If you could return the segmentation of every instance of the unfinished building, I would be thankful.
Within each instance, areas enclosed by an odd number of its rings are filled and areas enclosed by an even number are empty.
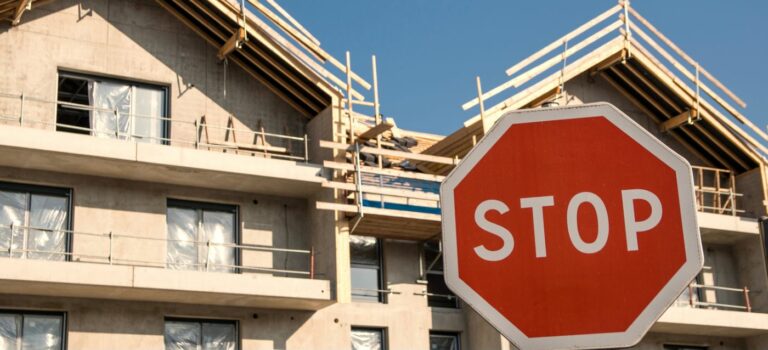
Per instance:
[[[617,106],[694,164],[699,215],[707,262],[703,273],[657,323],[638,349],[762,349],[768,347],[768,284],[757,218],[766,215],[765,135],[739,113],[742,101],[623,2],[509,70],[512,81],[484,93],[478,82],[479,96],[465,107],[479,106],[480,113],[448,137],[400,129],[380,112],[375,57],[371,74],[355,74],[350,55],[339,61],[322,49],[319,41],[274,1],[196,0],[12,0],[0,2],[0,17],[10,23],[0,26],[0,60],[6,68],[0,81],[0,278],[0,349],[101,349],[110,348],[153,349],[509,349],[511,345],[445,287],[441,273],[439,183],[505,110],[605,101]],[[484,108],[511,88],[520,88],[504,101]]]

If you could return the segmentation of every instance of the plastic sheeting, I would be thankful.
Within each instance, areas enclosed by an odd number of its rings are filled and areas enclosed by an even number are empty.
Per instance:
[[[167,219],[168,241],[167,248],[167,266],[172,269],[178,269],[195,270],[199,269],[199,245],[194,242],[197,240],[197,225],[198,227],[197,212],[195,209],[178,208],[169,207],[167,213]]]
[[[123,84],[118,84],[109,82],[93,81],[89,81],[89,94],[91,106],[95,108],[90,112],[90,126],[92,130],[92,134],[97,137],[108,138],[116,138],[119,132],[121,139],[127,138],[129,129],[129,122],[131,110],[131,87]]]
[[[378,330],[370,329],[353,329],[351,333],[352,350],[383,350],[382,343],[382,331]]]
[[[12,248],[19,251],[23,246],[24,230],[16,228],[11,230],[10,226],[24,225],[25,219],[25,215],[27,204],[27,194],[23,193],[0,191],[0,225],[3,225],[0,228],[0,256],[8,256],[8,249],[12,241]],[[13,253],[13,257],[22,257],[22,252],[18,251]]]
[[[22,320],[21,315],[9,314],[0,314],[0,349],[17,349],[21,326],[21,322]]]
[[[66,254],[50,253],[41,253],[44,252],[66,252],[66,232],[63,232],[66,224],[68,208],[68,198],[39,195],[31,195],[29,222],[29,227],[48,229],[50,230],[40,230],[30,229],[28,232],[27,249],[42,252],[28,252],[27,257],[33,259],[56,260],[66,260]]]
[[[23,349],[48,350],[57,350],[62,348],[62,331],[63,317],[54,315],[30,315],[10,314],[0,314],[0,349],[17,349],[20,342]]]
[[[458,337],[454,335],[431,334],[430,337],[430,350],[458,350]]]
[[[50,350],[61,349],[62,345],[62,338],[61,333],[63,320],[61,316],[43,315],[25,315],[23,323],[23,349]]]
[[[157,143],[162,143],[164,119],[159,119],[165,117],[165,91],[161,89],[139,86],[133,86],[117,83],[102,81],[89,81],[89,92],[90,104],[95,108],[90,114],[90,125],[93,135],[98,137],[126,139],[131,138],[140,142]]]
[[[235,244],[234,229],[234,214],[229,212],[202,211],[203,217],[203,231],[201,235],[201,241],[212,242],[206,256],[209,265],[208,270],[222,272],[234,272],[235,258],[235,250],[231,245]],[[226,244],[231,246],[215,245],[217,244]]]
[[[60,253],[66,252],[66,231],[65,233],[68,211],[68,198],[52,196],[14,192],[0,191],[0,222],[3,226],[0,230],[0,255],[8,256],[7,250],[12,238],[13,244],[13,249],[19,251],[13,253],[13,257],[25,257],[33,259],[54,260],[65,260],[66,256]],[[20,227],[14,227],[13,231],[8,227],[12,222],[14,226],[27,226],[41,229],[27,229]],[[30,251],[26,253],[22,252],[23,248]],[[29,213],[26,212],[29,206]]]
[[[206,270],[206,261],[208,271],[233,272],[235,263],[235,248],[231,246],[222,246],[217,244],[231,245],[235,243],[235,229],[234,214],[229,212],[223,212],[170,207],[167,213],[168,244],[167,255],[167,266],[172,269],[201,270]],[[207,242],[211,243],[210,247]]]
[[[165,326],[165,350],[235,350],[237,341],[236,336],[235,324],[219,323],[171,321],[166,321]]]

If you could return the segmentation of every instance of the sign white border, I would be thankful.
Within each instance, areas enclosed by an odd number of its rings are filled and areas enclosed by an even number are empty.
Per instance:
[[[703,267],[703,255],[697,220],[691,167],[687,160],[679,155],[611,104],[605,103],[596,103],[576,106],[513,111],[502,116],[499,120],[449,175],[441,185],[440,192],[442,212],[444,275],[448,287],[474,309],[514,344],[522,350],[588,349],[601,348],[618,348],[634,346],[639,342],[653,324],[678,297]],[[601,115],[674,170],[676,174],[686,257],[685,263],[624,332],[529,338],[468,285],[459,278],[454,210],[454,189],[508,129],[515,124],[584,118]]]

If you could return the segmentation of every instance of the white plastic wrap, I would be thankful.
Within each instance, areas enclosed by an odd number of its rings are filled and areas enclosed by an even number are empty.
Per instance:
[[[351,334],[352,350],[382,350],[382,332],[379,330],[357,329],[353,329]]]
[[[134,102],[134,116],[131,121],[133,135],[138,142],[157,143],[162,143],[161,136],[162,138],[163,120],[165,105],[165,95],[163,90],[137,86],[134,89],[135,93]]]
[[[235,249],[230,246],[221,246],[215,244],[224,244],[231,245],[235,243],[234,231],[234,217],[233,213],[227,212],[203,211],[203,233],[200,240],[206,242],[210,241],[212,243],[208,252],[204,259],[208,258],[208,271],[230,272],[234,272],[234,268],[230,267],[235,265]]]
[[[23,341],[22,349],[49,350],[58,350],[62,348],[62,326],[63,318],[60,316],[46,315],[25,315],[23,322]]]
[[[63,231],[66,227],[68,204],[67,198],[33,194],[31,197],[31,205],[29,221],[29,227],[48,229],[50,230],[42,230],[30,229],[28,232],[27,245],[27,249],[41,252],[35,252],[31,251],[27,253],[27,257],[32,259],[55,260],[66,260],[65,254],[52,253],[56,252],[66,253],[66,237],[67,233]],[[42,252],[53,252],[51,253],[40,253]]]
[[[25,219],[25,215],[27,203],[27,194],[23,193],[0,191],[0,226],[0,256],[8,256],[8,250],[12,237],[13,249],[18,251],[13,253],[13,257],[21,257],[22,253],[20,250],[23,246],[24,230],[14,227],[13,232],[10,227],[12,223],[14,226],[23,225]]]
[[[442,335],[438,334],[436,335],[432,334],[434,335],[430,335],[430,350],[458,350],[458,339],[456,336],[448,335]]]
[[[236,337],[235,324],[215,323],[202,323],[202,350],[235,350],[237,341]]]
[[[131,111],[131,87],[126,85],[108,82],[94,81],[89,81],[89,94],[91,106],[95,108],[90,112],[90,125],[94,136],[105,138],[116,138],[118,131],[121,139],[127,138],[129,129],[129,122]]]
[[[165,326],[165,350],[235,350],[237,342],[235,324],[220,323],[173,321],[166,321]]]
[[[197,350],[197,347],[201,340],[201,332],[199,323],[184,322],[166,321],[165,324],[165,350]]]
[[[195,270],[199,269],[199,246],[195,242],[197,239],[197,211],[193,209],[179,208],[169,207],[167,213],[167,229],[168,233],[167,254],[167,267],[171,269],[190,270]]]
[[[22,316],[15,314],[0,314],[0,349],[17,349],[18,345],[18,338],[20,334]]]

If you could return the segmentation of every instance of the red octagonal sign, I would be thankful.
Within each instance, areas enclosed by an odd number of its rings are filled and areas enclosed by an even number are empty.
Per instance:
[[[441,185],[445,274],[447,285],[520,349],[577,349],[622,347],[635,345],[701,269],[703,260],[694,204],[691,168],[688,162],[610,104],[594,104],[574,107],[515,111],[503,116]]]

